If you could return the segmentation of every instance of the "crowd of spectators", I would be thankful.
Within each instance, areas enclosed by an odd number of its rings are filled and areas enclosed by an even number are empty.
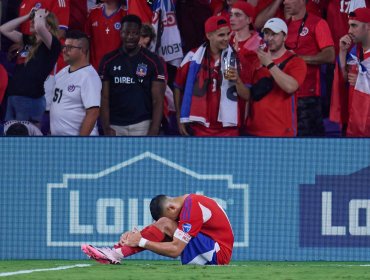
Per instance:
[[[370,0],[54,0],[1,0],[0,51],[0,121],[4,135],[68,135],[143,136],[148,135],[298,137],[318,137],[331,136],[370,137]]]

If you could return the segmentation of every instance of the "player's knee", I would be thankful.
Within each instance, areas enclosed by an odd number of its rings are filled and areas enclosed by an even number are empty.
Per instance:
[[[161,217],[155,224],[155,226],[161,230],[163,232],[167,234],[172,233],[176,230],[177,226],[177,223],[174,221],[166,217]]]

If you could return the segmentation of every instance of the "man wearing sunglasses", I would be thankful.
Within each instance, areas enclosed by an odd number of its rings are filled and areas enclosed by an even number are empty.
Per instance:
[[[50,126],[52,135],[86,136],[93,135],[98,135],[97,125],[96,124],[99,114],[102,84],[100,78],[95,70],[89,63],[89,41],[86,34],[76,30],[67,32],[65,44],[62,48],[64,60],[68,65],[55,76],[56,82],[54,89],[54,94],[50,110]]]

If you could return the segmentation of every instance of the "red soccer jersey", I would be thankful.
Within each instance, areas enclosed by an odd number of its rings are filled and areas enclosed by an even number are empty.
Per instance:
[[[315,55],[325,48],[334,45],[327,22],[319,17],[309,13],[303,24],[303,20],[292,20],[288,22],[288,35],[285,45],[286,43],[287,48],[292,50],[299,55]],[[320,80],[319,65],[308,65],[306,78],[304,83],[298,93],[298,97],[315,96],[320,96]]]
[[[181,236],[175,234],[176,237],[185,242],[189,242],[192,237],[196,237],[200,233],[206,235],[219,244],[220,249],[217,253],[217,264],[228,264],[231,258],[234,240],[233,233],[229,219],[223,209],[212,199],[202,195],[190,194],[185,200],[179,216],[178,229]]]
[[[31,9],[35,7],[39,9],[45,9],[54,13],[58,19],[59,23],[59,27],[62,29],[68,29],[69,23],[70,3],[69,5],[70,0],[22,0],[19,11],[19,16],[23,16],[29,13]],[[20,31],[24,34],[30,34],[30,21],[25,21],[20,27]]]
[[[258,101],[251,101],[249,113],[246,124],[246,132],[251,135],[259,136],[282,137],[291,137],[295,136],[297,131],[296,100],[295,94],[291,95],[283,91],[275,82],[272,90],[265,97]],[[283,69],[284,73],[292,77],[297,81],[299,85],[302,85],[306,75],[306,64],[301,58],[295,57],[288,61]],[[281,57],[274,60],[275,64],[281,63],[293,54],[288,51]]]
[[[101,4],[96,6],[91,9],[87,20],[85,29],[86,33],[90,38],[91,42],[90,58],[90,62],[96,70],[98,70],[100,61],[104,55],[118,48],[121,44],[121,39],[120,34],[121,24],[120,22],[122,18],[126,13],[122,7],[122,6],[118,8],[116,12],[109,16],[106,15],[105,10],[105,5]]]

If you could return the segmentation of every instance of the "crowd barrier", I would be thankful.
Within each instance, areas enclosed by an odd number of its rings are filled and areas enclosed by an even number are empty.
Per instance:
[[[85,259],[80,249],[80,244],[87,243],[103,246],[114,245],[122,232],[130,230],[135,226],[141,227],[152,222],[148,206],[151,198],[159,193],[175,196],[187,193],[199,193],[214,198],[226,211],[232,224],[235,237],[233,260],[256,260],[297,261],[318,260],[341,261],[370,261],[370,139],[323,139],[199,138],[166,137],[146,138],[91,137],[87,138],[45,138],[2,138],[0,145],[1,158],[0,197],[1,220],[0,225],[0,259]],[[144,252],[133,257],[143,259],[163,259],[151,252]]]

